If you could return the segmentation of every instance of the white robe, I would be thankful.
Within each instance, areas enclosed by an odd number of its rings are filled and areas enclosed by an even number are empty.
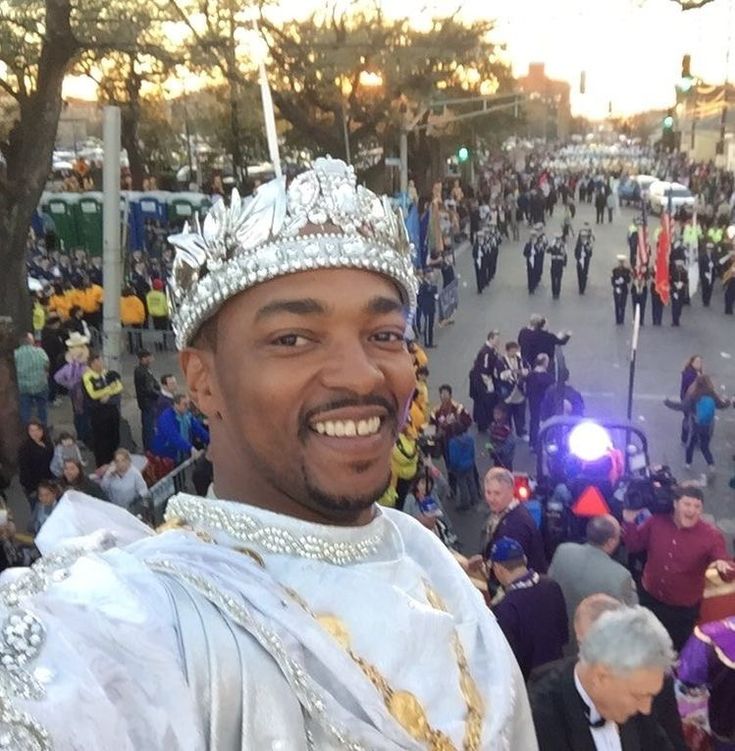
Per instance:
[[[462,750],[467,708],[460,689],[460,673],[451,635],[456,631],[485,706],[481,747],[490,751],[536,751],[537,743],[521,674],[504,637],[479,594],[437,538],[404,513],[380,508],[370,525],[346,528],[312,524],[238,503],[180,495],[170,502],[168,511],[182,517],[198,532],[173,530],[156,535],[132,517],[107,504],[73,492],[64,497],[37,540],[44,556],[41,572],[22,576],[0,590],[5,609],[43,626],[41,646],[23,631],[13,649],[27,652],[21,674],[37,689],[33,699],[27,687],[0,693],[0,733],[9,732],[16,749],[66,751],[291,751],[353,749],[392,751],[425,749],[388,714],[383,697],[354,660],[358,656],[376,669],[393,689],[413,692],[424,708],[430,725],[446,734]],[[314,614],[337,617],[348,633],[352,656],[315,620]],[[427,586],[441,597],[448,613],[428,604]],[[0,688],[8,685],[4,657],[9,646],[0,647]],[[264,567],[236,548],[246,548],[261,557]],[[104,526],[121,546],[108,548],[110,535],[99,531]],[[82,547],[98,549],[78,557]]]

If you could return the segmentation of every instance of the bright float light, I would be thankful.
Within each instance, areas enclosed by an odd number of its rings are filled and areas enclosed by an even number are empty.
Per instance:
[[[377,88],[383,85],[383,76],[378,72],[363,70],[359,76],[359,82],[361,86],[369,88]]]
[[[571,430],[568,441],[570,451],[573,455],[586,462],[597,461],[607,454],[612,445],[612,441],[609,434],[603,427],[596,423],[587,421],[580,423]]]

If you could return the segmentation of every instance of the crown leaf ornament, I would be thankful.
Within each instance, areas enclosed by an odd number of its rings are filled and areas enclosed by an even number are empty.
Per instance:
[[[388,277],[396,283],[407,306],[413,310],[416,302],[416,283],[412,261],[413,251],[403,219],[386,196],[380,197],[363,186],[357,186],[354,169],[342,161],[328,158],[316,158],[313,168],[295,177],[287,188],[285,178],[279,177],[259,187],[253,196],[243,198],[233,189],[229,207],[222,200],[213,205],[202,224],[195,215],[193,226],[186,224],[181,233],[170,236],[169,241],[176,251],[169,291],[172,323],[180,350],[188,345],[202,324],[231,297],[259,283],[288,274],[318,269],[353,268],[376,272]]]

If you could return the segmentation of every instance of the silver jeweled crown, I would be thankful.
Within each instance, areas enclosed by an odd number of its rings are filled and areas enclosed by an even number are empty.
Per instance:
[[[195,215],[193,232],[186,224],[182,233],[170,236],[169,241],[176,250],[172,277],[169,283],[171,318],[179,349],[187,346],[202,324],[231,297],[257,284],[287,274],[318,269],[349,268],[373,271],[389,277],[398,285],[405,303],[413,310],[416,302],[416,282],[412,262],[412,247],[402,218],[386,197],[380,197],[363,186],[357,186],[354,169],[338,159],[317,158],[312,169],[297,176],[286,189],[285,178],[281,177],[260,186],[252,197],[242,198],[234,189],[229,208],[220,200],[211,209],[201,225]],[[311,233],[313,226],[324,226],[324,232]],[[299,234],[308,224],[309,234]]]

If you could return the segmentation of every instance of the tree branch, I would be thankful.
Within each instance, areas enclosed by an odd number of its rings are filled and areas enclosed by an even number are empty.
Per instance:
[[[709,4],[715,0],[671,0],[680,6],[683,11],[693,10],[701,8]]]
[[[23,97],[21,92],[15,90],[8,82],[1,78],[0,79],[0,88],[8,94],[19,103],[22,101]]]

